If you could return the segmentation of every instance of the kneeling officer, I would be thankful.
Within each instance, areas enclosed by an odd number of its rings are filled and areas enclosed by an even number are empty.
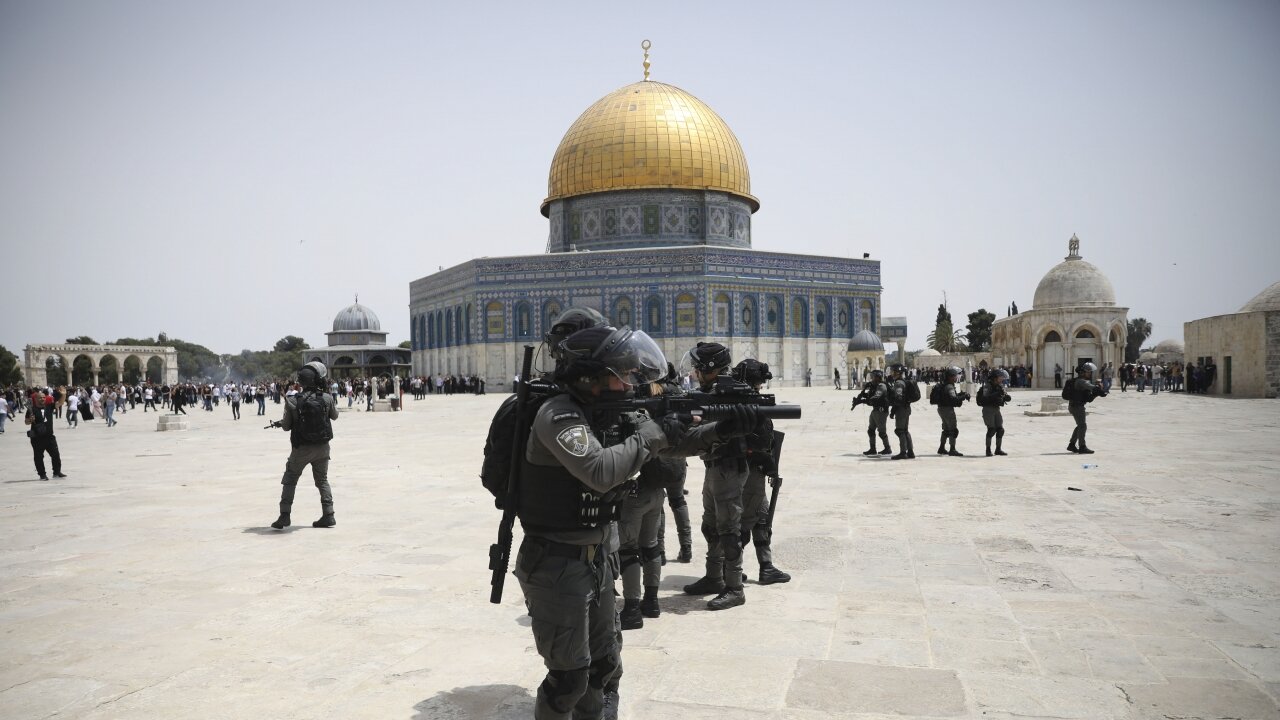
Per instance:
[[[602,448],[596,433],[607,429],[613,420],[593,413],[593,404],[632,397],[637,386],[661,379],[668,364],[656,343],[643,332],[600,326],[576,331],[552,351],[557,357],[556,383],[566,391],[542,402],[533,419],[518,486],[518,514],[524,533],[513,571],[524,593],[536,646],[549,672],[537,690],[534,718],[538,720],[598,719],[605,711],[605,691],[621,668],[614,586],[618,573],[614,520],[623,492],[620,488],[653,456],[683,435],[683,425],[673,419],[657,423],[638,413],[631,418],[636,430],[620,444]]]
[[[324,386],[327,370],[322,363],[315,361],[306,364],[298,372],[298,382],[303,387],[300,393],[286,398],[284,413],[277,426],[289,432],[293,449],[288,459],[282,481],[279,518],[272,524],[272,528],[283,529],[291,524],[290,514],[298,480],[308,464],[311,466],[313,478],[320,495],[323,516],[313,523],[313,527],[332,527],[336,524],[331,490],[327,478],[330,455],[329,441],[333,438],[331,421],[339,418],[335,402]]]

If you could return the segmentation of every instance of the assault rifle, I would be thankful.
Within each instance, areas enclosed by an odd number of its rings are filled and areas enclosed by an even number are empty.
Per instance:
[[[864,403],[869,400],[875,389],[875,385],[871,383],[865,383],[860,393],[853,399],[850,410],[854,409],[859,405]]]
[[[769,479],[771,490],[771,495],[768,514],[765,525],[772,531],[774,518],[776,513],[780,490],[783,480],[780,474],[779,464],[782,446],[786,433],[774,430],[773,435],[773,441],[771,454],[773,465],[773,474]]]
[[[700,417],[703,422],[720,420],[733,416],[735,405],[749,405],[755,407],[759,416],[775,419],[801,419],[801,407],[797,405],[778,405],[773,394],[761,394],[748,385],[728,377],[718,377],[713,392],[694,391],[677,395],[658,395],[596,404],[597,409],[625,412],[644,410],[654,419],[675,413],[683,422],[689,423],[695,417]]]
[[[533,345],[525,345],[516,403],[516,429],[511,439],[512,447],[510,467],[505,499],[502,504],[503,516],[499,527],[497,543],[491,544],[489,551],[489,568],[492,572],[490,602],[498,605],[501,601],[506,574],[509,567],[513,536],[513,529],[518,510],[520,472],[529,433],[528,403],[532,372]]]
[[[267,429],[278,428],[282,427],[282,422],[278,420],[276,421],[272,421],[262,429]]]

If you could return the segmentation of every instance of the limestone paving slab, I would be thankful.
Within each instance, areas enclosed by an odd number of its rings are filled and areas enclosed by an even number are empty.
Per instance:
[[[661,588],[663,615],[624,635],[623,718],[732,718],[748,719],[1276,717],[1280,680],[1280,446],[1280,404],[1117,392],[1091,407],[1090,438],[1098,454],[1083,458],[1064,451],[1072,420],[1005,412],[1007,458],[981,458],[982,423],[975,407],[960,409],[960,459],[931,454],[939,422],[926,404],[911,418],[920,458],[910,463],[863,457],[867,410],[848,411],[849,394],[822,387],[778,390],[779,400],[803,404],[805,419],[778,424],[789,433],[773,555],[794,581],[767,587],[748,582],[746,606],[714,614],[678,589],[701,574],[702,539],[695,533],[695,563],[667,565]],[[514,578],[499,606],[488,603],[487,549],[499,518],[477,477],[487,424],[502,395],[410,399],[404,412],[344,412],[335,426],[331,472],[339,525],[326,531],[309,527],[320,506],[307,476],[300,483],[291,529],[271,530],[288,443],[284,432],[261,429],[281,408],[233,421],[228,408],[190,411],[185,432],[156,432],[156,415],[134,410],[108,430],[99,420],[57,430],[68,479],[36,481],[25,436],[12,431],[0,441],[0,717],[527,719],[543,671]],[[1014,408],[1038,407],[1043,392],[1014,391]],[[696,459],[688,489],[701,488]]]

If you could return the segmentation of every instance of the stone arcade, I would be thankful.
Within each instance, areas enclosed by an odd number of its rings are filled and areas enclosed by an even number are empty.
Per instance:
[[[836,367],[845,375],[846,344],[858,329],[876,330],[880,320],[880,264],[877,260],[753,251],[750,220],[760,203],[751,193],[746,158],[730,127],[700,99],[672,85],[647,80],[618,88],[589,107],[568,130],[552,159],[547,196],[540,207],[550,223],[546,254],[476,259],[413,281],[410,286],[413,368],[416,374],[478,374],[492,383],[507,383],[516,372],[522,345],[536,344],[560,311],[574,305],[595,307],[618,325],[630,325],[653,335],[669,358],[676,358],[699,339],[718,340],[731,348],[735,358],[754,357],[770,364],[777,384],[800,385],[811,367],[815,383],[826,384]]]
[[[125,372],[135,372],[154,383],[173,384],[178,382],[177,351],[174,347],[71,344],[41,344],[26,346],[24,353],[24,376],[28,384],[35,386],[46,386],[48,382],[47,370],[50,359],[65,369],[68,375],[68,382],[72,381],[71,373],[75,360],[82,356],[87,358],[91,365],[91,385],[97,385],[113,372],[115,381],[122,381]]]

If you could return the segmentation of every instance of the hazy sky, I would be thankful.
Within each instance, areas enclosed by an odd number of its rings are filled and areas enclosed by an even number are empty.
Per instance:
[[[1029,310],[1037,280],[1066,254],[1068,237],[1078,232],[1084,256],[1111,277],[1120,304],[1154,323],[1154,340],[1180,336],[1183,321],[1233,311],[1280,275],[1280,3],[1273,0],[912,3],[654,2],[84,2],[0,0],[0,246],[5,304],[0,343],[11,349],[87,333],[100,341],[165,332],[224,352],[265,348],[288,333],[322,345],[333,317],[358,292],[396,342],[409,338],[408,282],[473,257],[538,253],[546,247],[547,222],[539,213],[552,154],[566,129],[596,98],[642,77],[640,40],[652,39],[653,78],[691,91],[719,112],[742,141],[761,208],[753,220],[756,249],[883,259],[884,314],[909,317],[911,348],[922,347],[945,289],[956,324],[981,305],[1003,317],[1010,300]]]

